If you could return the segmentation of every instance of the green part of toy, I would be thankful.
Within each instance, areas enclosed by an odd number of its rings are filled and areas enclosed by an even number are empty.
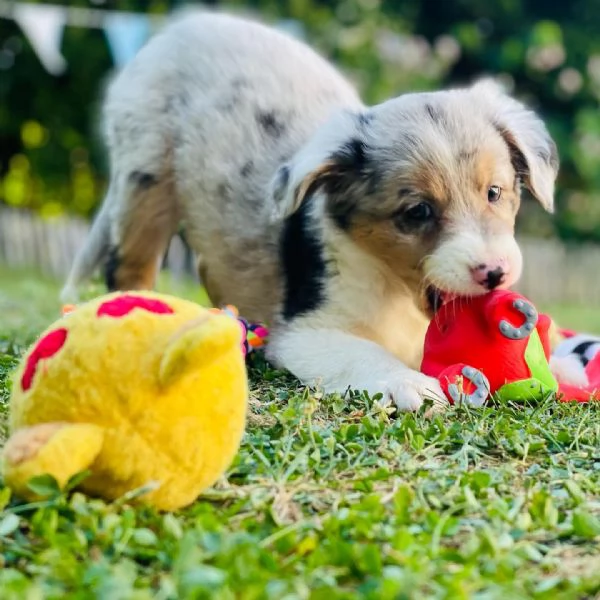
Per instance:
[[[497,390],[495,397],[503,402],[512,401],[516,401],[521,402],[530,401],[538,402],[542,400],[550,393],[555,390],[545,385],[540,381],[534,378],[530,378],[506,384]]]
[[[531,377],[527,379],[506,384],[496,391],[496,397],[503,401],[542,401],[549,393],[558,391],[558,384],[551,371],[537,330],[534,330],[530,336],[524,357],[530,371]]]
[[[544,350],[542,343],[537,330],[534,330],[530,336],[524,357],[526,362],[529,367],[531,376],[540,382],[551,391],[558,391],[558,383],[552,373],[547,359]]]

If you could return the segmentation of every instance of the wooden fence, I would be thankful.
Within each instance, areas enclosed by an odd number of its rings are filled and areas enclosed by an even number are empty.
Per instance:
[[[569,247],[553,240],[522,238],[520,242],[523,251],[525,267],[519,286],[520,291],[537,303],[550,304],[571,304],[600,306],[600,246],[584,245]],[[69,218],[43,220],[31,213],[0,206],[0,265],[10,268],[35,268],[46,274],[63,279],[66,275],[76,251],[82,244],[90,225],[84,220]],[[174,275],[182,278],[192,274],[193,264],[190,253],[179,237],[174,239],[165,260],[165,265]]]
[[[538,304],[574,304],[600,308],[600,246],[591,244],[566,245],[554,240],[522,238],[519,241],[524,257],[524,270],[517,289]]]
[[[74,256],[83,243],[89,229],[89,223],[82,219],[64,217],[49,219],[42,219],[30,212],[7,208],[0,205],[0,266],[11,268],[33,268],[43,273],[63,280],[68,273]],[[193,262],[190,251],[179,237],[174,237],[167,253],[164,266],[176,276],[182,277],[193,275]]]

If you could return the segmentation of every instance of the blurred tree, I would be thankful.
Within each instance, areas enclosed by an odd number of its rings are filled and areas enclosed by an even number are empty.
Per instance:
[[[103,89],[112,68],[112,61],[104,33],[99,29],[65,27],[61,49],[68,65],[67,73],[56,77],[48,74],[15,22],[0,18],[0,200],[12,205],[30,207],[50,216],[66,210],[82,215],[89,215],[94,209],[102,195],[107,169],[100,136],[99,119]],[[121,0],[103,3],[103,8],[164,13],[171,8],[168,1]],[[88,1],[69,2],[69,6],[91,7]]]
[[[499,75],[513,92],[542,114],[558,144],[562,163],[557,194],[558,212],[552,221],[530,204],[525,205],[521,221],[527,229],[543,234],[555,232],[564,239],[600,241],[600,36],[600,2],[596,0],[572,0],[563,3],[544,0],[282,0],[215,0],[205,3],[257,13],[269,21],[293,20],[301,23],[309,42],[342,66],[359,87],[367,101],[376,102],[408,90],[429,89],[468,82],[483,74]],[[106,167],[97,125],[102,90],[113,65],[102,31],[66,28],[62,49],[70,68],[62,77],[48,76],[14,22],[0,19],[0,201],[34,208],[48,215],[63,210],[88,216],[96,207],[105,183]],[[186,3],[177,0],[95,0],[94,4],[79,0],[68,5],[162,13]]]

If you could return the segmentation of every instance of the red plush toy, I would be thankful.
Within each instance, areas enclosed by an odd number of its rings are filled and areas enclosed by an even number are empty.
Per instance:
[[[580,379],[578,386],[559,386],[549,367],[550,354],[549,331],[551,320],[547,315],[539,314],[532,303],[518,293],[506,290],[497,290],[484,295],[468,298],[456,298],[446,303],[437,311],[427,331],[421,372],[438,379],[449,400],[456,403],[463,402],[476,406],[482,406],[491,394],[506,400],[532,400],[544,398],[551,391],[559,392],[560,399],[586,401],[596,394],[594,381]],[[600,375],[600,357],[599,353],[597,374]]]

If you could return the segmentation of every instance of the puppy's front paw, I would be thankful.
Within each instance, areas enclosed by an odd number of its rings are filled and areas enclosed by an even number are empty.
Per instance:
[[[407,369],[399,373],[393,378],[383,382],[382,387],[384,394],[384,401],[390,404],[394,404],[399,411],[417,411],[422,406],[425,399],[433,400],[434,405],[430,412],[438,412],[448,407],[449,403],[437,379],[432,378],[421,373]]]

